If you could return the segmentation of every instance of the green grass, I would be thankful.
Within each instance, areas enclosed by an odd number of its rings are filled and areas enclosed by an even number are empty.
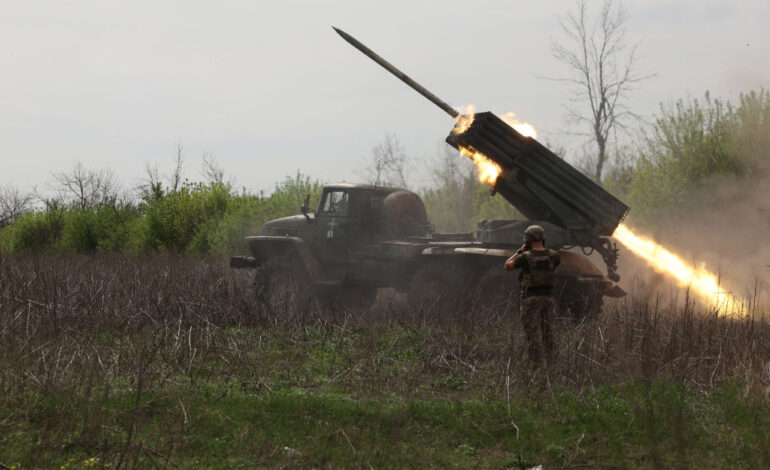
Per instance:
[[[530,387],[518,386],[511,396],[492,394],[463,379],[428,374],[424,383],[381,388],[366,387],[367,374],[395,371],[415,365],[421,353],[408,349],[410,333],[387,331],[339,334],[337,339],[323,340],[323,333],[310,331],[307,337],[316,341],[282,342],[262,339],[236,371],[212,361],[189,375],[155,378],[140,392],[133,383],[119,380],[91,388],[80,386],[59,394],[55,390],[19,393],[0,399],[0,462],[20,468],[81,468],[96,464],[102,466],[201,468],[304,467],[312,468],[526,468],[542,463],[548,468],[727,468],[740,465],[758,468],[770,463],[770,411],[764,399],[747,397],[738,385],[725,384],[706,395],[674,382],[636,383],[601,386],[585,392],[548,387],[535,376]],[[384,350],[387,366],[379,372],[353,367],[347,380],[339,381],[339,375],[350,367],[347,353],[369,340],[393,346]]]

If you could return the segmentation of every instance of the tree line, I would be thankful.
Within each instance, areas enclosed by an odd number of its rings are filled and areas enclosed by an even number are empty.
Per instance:
[[[183,158],[181,146],[176,153],[173,171],[163,179],[155,165],[145,167],[146,178],[133,195],[120,192],[118,179],[109,171],[89,169],[77,162],[69,171],[52,174],[55,195],[39,196],[8,186],[0,188],[0,250],[7,252],[53,250],[83,253],[110,252],[146,253],[164,251],[187,254],[233,253],[244,249],[243,236],[256,234],[264,221],[297,213],[307,193],[313,201],[317,201],[324,183],[300,172],[279,182],[272,193],[236,190],[212,155],[203,156],[203,181],[191,181],[183,176]],[[685,211],[703,196],[726,181],[750,181],[770,168],[770,93],[762,90],[743,93],[735,104],[706,95],[701,99],[685,99],[661,108],[650,127],[640,133],[635,144],[617,150],[601,183],[632,207],[631,216],[639,224],[654,224],[656,220],[675,211]],[[418,190],[426,205],[430,220],[439,231],[472,231],[478,220],[493,218],[516,218],[518,212],[500,197],[490,197],[488,188],[478,181],[472,163],[447,147],[426,164],[431,168],[432,185]],[[410,187],[410,164],[414,164],[394,136],[388,136],[372,152],[363,177],[370,182]]]

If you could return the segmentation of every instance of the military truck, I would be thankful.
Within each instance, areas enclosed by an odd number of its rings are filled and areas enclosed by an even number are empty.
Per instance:
[[[259,235],[246,237],[251,256],[231,258],[231,267],[256,269],[256,292],[260,299],[271,308],[289,304],[300,305],[311,302],[343,308],[360,309],[370,306],[375,300],[378,288],[391,288],[407,293],[408,302],[415,308],[432,309],[441,314],[474,305],[490,309],[509,308],[518,301],[518,282],[515,274],[503,270],[503,263],[522,243],[524,229],[532,223],[538,223],[547,229],[549,246],[561,249],[562,264],[556,269],[557,293],[563,313],[576,317],[597,312],[601,307],[603,297],[622,295],[623,291],[585,256],[565,249],[570,239],[568,232],[547,220],[480,220],[476,233],[442,234],[434,232],[418,194],[400,188],[363,184],[336,183],[326,185],[315,210],[309,211],[309,196],[301,208],[302,214],[270,221],[264,224]]]
[[[524,229],[535,222],[546,229],[549,247],[561,249],[561,264],[555,272],[560,312],[579,317],[600,310],[603,297],[626,295],[616,283],[620,277],[615,273],[618,249],[610,237],[630,208],[534,139],[522,135],[491,112],[463,115],[350,35],[334,27],[346,41],[455,119],[455,125],[445,142],[467,155],[479,155],[497,168],[490,193],[502,195],[529,220],[481,220],[476,234],[434,234],[422,202],[415,193],[396,188],[364,185],[334,184],[325,187],[315,212],[310,213],[308,197],[302,207],[302,215],[266,222],[259,236],[246,237],[252,257],[233,257],[231,266],[257,269],[256,282],[258,296],[270,306],[313,299],[342,306],[366,307],[374,301],[379,287],[390,287],[407,292],[410,303],[417,308],[437,307],[445,313],[449,307],[466,307],[473,303],[497,309],[499,300],[506,301],[517,299],[517,280],[503,270],[503,261],[521,245]],[[608,268],[606,276],[585,256],[597,250]],[[569,249],[581,249],[582,255]]]

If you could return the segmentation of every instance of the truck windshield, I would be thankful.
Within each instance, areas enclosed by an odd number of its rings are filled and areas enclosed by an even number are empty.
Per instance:
[[[345,215],[348,213],[349,199],[347,191],[337,190],[339,191],[330,191],[325,194],[321,208],[321,212],[326,214]]]

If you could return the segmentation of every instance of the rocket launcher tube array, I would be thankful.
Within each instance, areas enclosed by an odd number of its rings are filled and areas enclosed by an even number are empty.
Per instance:
[[[502,167],[504,175],[497,178],[496,187],[499,193],[531,219],[547,220],[568,230],[579,244],[591,245],[597,236],[611,236],[615,229],[630,209],[591,180],[533,139],[522,136],[506,123],[492,113],[486,112],[476,114],[470,127],[464,133],[452,134],[446,139],[450,145],[477,150]],[[338,28],[333,28],[342,38],[454,118],[460,117],[458,111],[425,88],[362,43]]]
[[[503,173],[496,183],[497,191],[529,218],[546,220],[569,230],[585,244],[597,236],[610,236],[628,212],[629,208],[599,185],[535,140],[523,136],[491,112],[476,113],[471,125],[465,132],[449,135],[446,140],[452,146],[474,149],[496,163],[503,169]]]

